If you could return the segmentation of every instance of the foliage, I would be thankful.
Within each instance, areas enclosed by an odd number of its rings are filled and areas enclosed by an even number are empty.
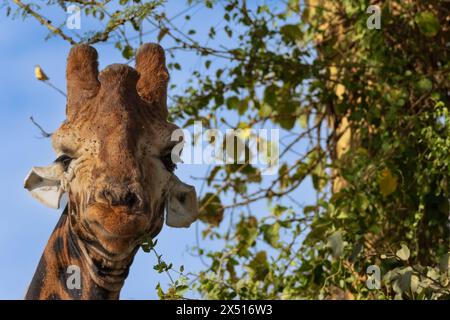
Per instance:
[[[450,127],[449,104],[450,63],[448,57],[450,3],[442,1],[375,1],[381,8],[382,29],[367,29],[369,0],[320,1],[284,1],[272,6],[227,0],[223,8],[224,28],[210,27],[208,36],[213,43],[219,33],[230,39],[233,47],[203,46],[194,38],[196,30],[182,31],[169,19],[158,1],[153,1],[151,9],[140,11],[141,2],[136,1],[120,1],[120,10],[112,16],[105,13],[108,2],[64,1],[82,4],[86,13],[102,20],[109,17],[106,29],[82,36],[81,41],[93,43],[112,39],[128,60],[134,55],[133,36],[125,32],[124,24],[132,25],[140,42],[148,24],[159,29],[157,41],[170,40],[175,45],[167,49],[175,60],[168,66],[175,71],[183,67],[176,62],[175,52],[188,49],[204,59],[203,71],[195,70],[184,92],[172,97],[172,118],[187,127],[197,120],[210,129],[219,127],[248,128],[265,125],[282,128],[283,133],[279,172],[276,176],[262,178],[260,170],[249,163],[213,167],[205,178],[208,191],[201,195],[201,218],[204,237],[221,241],[224,245],[217,251],[197,247],[198,254],[209,259],[208,268],[195,275],[178,272],[180,276],[166,292],[158,285],[160,298],[181,298],[189,288],[211,299],[306,299],[323,298],[388,299],[449,299],[449,219]],[[384,284],[380,290],[368,290],[366,268],[370,265],[380,266]],[[306,205],[300,204],[302,186],[310,181],[318,194]],[[214,1],[187,1],[189,6],[204,5],[208,11],[221,7]],[[158,258],[157,272],[168,272],[175,268]],[[252,210],[258,203],[267,208],[262,213]],[[48,1],[49,5],[61,5],[59,1]],[[27,9],[19,12],[27,16]]]

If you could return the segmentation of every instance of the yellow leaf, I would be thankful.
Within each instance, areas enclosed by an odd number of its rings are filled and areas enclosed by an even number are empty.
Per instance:
[[[239,137],[242,139],[246,139],[250,137],[251,133],[251,129],[249,128],[244,128],[243,130],[242,128],[240,132],[239,130]]]
[[[380,191],[384,197],[388,196],[396,190],[398,185],[397,178],[393,175],[389,169],[385,168],[381,172],[379,176],[379,185]]]
[[[247,123],[245,122],[239,122],[237,128],[237,134],[239,137],[240,138],[244,140],[250,137],[251,133],[251,129]]]
[[[49,80],[48,76],[47,76],[39,65],[36,65],[34,70],[36,79],[40,81],[44,81]]]

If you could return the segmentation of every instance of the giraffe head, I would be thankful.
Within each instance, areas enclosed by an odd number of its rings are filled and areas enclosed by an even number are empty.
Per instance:
[[[58,208],[62,194],[67,192],[70,225],[79,237],[96,245],[112,256],[129,255],[137,246],[144,235],[156,236],[161,230],[166,212],[166,224],[176,227],[187,227],[196,219],[198,210],[195,189],[181,182],[174,174],[175,165],[172,161],[171,150],[177,142],[171,141],[171,135],[179,127],[166,121],[168,113],[166,102],[169,75],[165,65],[165,56],[162,48],[155,44],[145,44],[137,51],[135,68],[120,64],[110,65],[99,73],[96,49],[86,45],[77,45],[71,49],[67,63],[67,97],[66,120],[52,136],[52,145],[57,155],[56,161],[47,167],[33,167],[25,181],[25,186],[33,196],[48,206]]]

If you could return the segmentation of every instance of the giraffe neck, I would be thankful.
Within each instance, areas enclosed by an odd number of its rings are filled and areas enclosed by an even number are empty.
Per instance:
[[[46,299],[119,299],[120,290],[127,276],[134,254],[127,261],[112,262],[100,256],[91,243],[79,238],[73,231],[69,223],[68,208],[66,207],[51,235],[26,294],[25,299],[29,300]]]

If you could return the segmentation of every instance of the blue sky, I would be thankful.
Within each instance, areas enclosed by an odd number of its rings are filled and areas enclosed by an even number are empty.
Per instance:
[[[34,78],[33,69],[35,64],[40,64],[50,78],[52,83],[65,91],[65,66],[67,54],[70,48],[69,44],[55,37],[47,41],[43,40],[49,32],[33,19],[22,20],[5,18],[4,12],[0,12],[0,133],[2,137],[2,153],[0,159],[0,202],[3,208],[0,214],[0,299],[22,299],[49,237],[59,217],[61,210],[48,209],[32,199],[23,187],[23,180],[32,166],[43,166],[49,164],[55,157],[50,145],[50,140],[39,138],[39,131],[28,120],[32,116],[48,131],[54,131],[65,118],[65,98],[57,92]],[[196,245],[196,228],[194,224],[190,229],[176,229],[165,227],[158,237],[157,249],[168,262],[172,262],[176,266],[184,265],[186,270],[195,271],[202,267],[200,260],[190,254],[189,248]],[[139,251],[121,294],[121,299],[156,299],[155,285],[159,282],[166,285],[169,281],[167,275],[157,273],[152,269],[156,261],[154,256]],[[184,67],[182,72],[172,73],[171,82],[183,87],[192,71],[199,68],[201,60],[192,54],[179,52],[175,59]],[[220,10],[208,10],[200,7],[192,12],[194,19],[191,25],[205,34],[208,30],[203,26],[220,26],[222,17]],[[111,63],[125,63],[118,50],[110,44],[97,44],[101,69]],[[201,176],[207,168],[201,165],[180,165],[177,174],[186,183],[195,185],[198,191],[202,182],[191,178],[193,176]],[[175,14],[183,10],[183,1],[169,1],[167,11]],[[313,194],[310,187],[306,186],[298,194],[312,199]],[[146,42],[155,41],[157,35],[155,31],[144,38]],[[187,28],[182,17],[178,20],[182,28]],[[223,37],[216,40],[226,42]],[[216,244],[204,243],[209,246]]]

